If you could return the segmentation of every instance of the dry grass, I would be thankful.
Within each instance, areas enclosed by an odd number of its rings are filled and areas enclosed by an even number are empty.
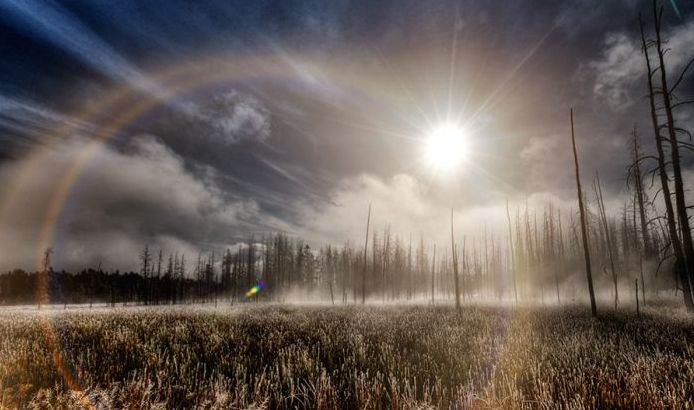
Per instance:
[[[685,317],[670,319],[654,311],[640,319],[624,311],[594,320],[582,309],[547,310],[468,307],[457,313],[448,307],[368,308],[274,307],[268,306],[211,312],[183,310],[123,310],[112,313],[64,313],[50,319],[62,353],[82,391],[68,388],[56,365],[37,315],[15,312],[0,314],[0,408],[74,408],[92,404],[99,408],[503,408],[694,408],[694,321]]]

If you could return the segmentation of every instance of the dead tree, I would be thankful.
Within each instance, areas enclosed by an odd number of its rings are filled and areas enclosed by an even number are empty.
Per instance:
[[[636,305],[637,317],[640,317],[640,310],[638,294],[639,287],[638,284],[638,279],[635,279],[635,293]]]
[[[143,282],[142,298],[145,305],[149,304],[149,300],[148,297],[149,293],[148,282],[150,270],[151,260],[151,256],[148,245],[145,246],[140,256],[142,265],[141,266],[141,273],[144,279]]]
[[[678,129],[675,124],[672,99],[672,92],[690,66],[692,62],[688,64],[673,89],[668,87],[667,71],[664,59],[665,50],[663,48],[663,42],[661,36],[662,6],[659,13],[657,10],[656,1],[654,0],[653,5],[653,10],[655,22],[656,46],[657,55],[658,55],[661,84],[660,94],[665,112],[666,116],[666,122],[665,127],[667,128],[670,145],[671,162],[673,173],[673,185],[675,192],[676,211],[682,236],[682,244],[684,252],[690,287],[694,281],[694,245],[687,211],[681,166],[681,160],[679,150],[679,145],[677,134]]]
[[[332,247],[329,244],[325,253],[324,268],[324,272],[327,273],[327,279],[329,287],[329,292],[331,300],[331,304],[334,305],[334,296],[333,283],[335,275],[337,254],[333,255]]]
[[[488,243],[487,235],[486,222],[485,221],[484,235],[483,239],[484,243],[484,248],[480,250],[480,258],[484,257],[484,261],[485,262],[481,263],[480,270],[482,273],[481,284],[481,288],[484,292],[483,295],[481,291],[479,296],[487,298],[492,294],[493,285],[489,269],[490,264],[489,260]]]
[[[590,257],[589,242],[588,242],[584,204],[580,179],[580,173],[575,140],[573,114],[573,108],[570,112],[571,132],[571,136],[575,169],[577,190],[577,194],[579,205],[582,239],[586,268],[586,274],[590,299],[592,316],[597,318],[597,311],[594,292]]]
[[[433,306],[435,303],[435,286],[436,264],[436,244],[434,244],[433,253],[432,265],[431,280],[431,300]]]
[[[458,266],[457,253],[454,236],[453,213],[453,208],[451,208],[451,235],[452,257],[454,279],[455,295],[456,309],[460,309],[460,300]]]
[[[163,252],[161,248],[160,249],[158,255],[156,272],[155,285],[156,287],[152,290],[154,290],[154,302],[159,305],[159,296],[160,288],[159,290],[160,283],[162,266],[163,258]]]
[[[407,300],[411,299],[413,295],[413,275],[412,252],[412,235],[410,232],[409,239],[408,252],[407,275]]]
[[[558,266],[559,256],[559,247],[558,242],[555,249],[555,227],[553,207],[550,203],[549,212],[549,242],[552,267],[554,274],[554,278],[557,302],[558,305],[561,305],[560,293],[559,288],[559,270]],[[559,215],[559,221],[558,219],[559,226],[561,226],[560,213]]]
[[[594,186],[599,213],[600,220],[604,231],[610,264],[610,267],[612,276],[615,295],[614,304],[615,309],[617,309],[619,299],[617,273],[615,266],[615,258],[612,240],[610,234],[610,230],[608,226],[607,219],[599,176],[596,172],[596,179],[594,182]]]
[[[649,103],[651,118],[652,122],[657,153],[657,168],[659,175],[661,184],[662,195],[666,210],[667,230],[670,241],[670,245],[675,261],[673,268],[676,277],[680,280],[683,292],[683,297],[686,308],[690,311],[694,311],[694,306],[684,253],[678,230],[673,207],[671,200],[671,195],[669,185],[669,177],[667,173],[665,155],[662,142],[663,138],[660,134],[660,127],[655,100],[655,93],[653,81],[653,76],[657,70],[652,69],[648,52],[651,43],[647,42],[645,37],[642,19],[639,14],[639,20],[643,52],[647,70],[647,79]]]
[[[365,303],[366,287],[367,263],[367,259],[368,239],[370,223],[371,208],[371,204],[369,202],[367,221],[366,236],[364,248],[364,258],[363,265],[361,291],[362,289],[362,305],[366,304]]]
[[[514,261],[514,250],[513,237],[509,210],[508,203],[508,198],[506,204],[506,210],[508,226],[509,236],[509,240],[510,252],[509,250],[510,258],[510,267],[512,275],[514,291],[515,303],[518,304],[518,296],[516,278],[516,271]]]
[[[643,252],[645,256],[649,258],[655,255],[650,236],[648,225],[647,213],[645,204],[647,200],[646,195],[644,191],[643,178],[641,170],[641,163],[642,157],[640,151],[640,147],[638,134],[635,127],[632,134],[633,139],[632,158],[632,163],[629,169],[628,174],[627,181],[631,183],[635,194],[635,200],[638,206],[638,212],[641,229],[641,237],[643,244]],[[633,229],[636,230],[636,225]]]

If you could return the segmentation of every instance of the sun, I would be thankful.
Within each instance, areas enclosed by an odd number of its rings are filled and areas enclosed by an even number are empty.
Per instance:
[[[443,171],[451,171],[459,168],[466,156],[468,149],[465,130],[460,126],[454,123],[444,123],[435,128],[426,138],[426,159],[429,164],[438,170]]]

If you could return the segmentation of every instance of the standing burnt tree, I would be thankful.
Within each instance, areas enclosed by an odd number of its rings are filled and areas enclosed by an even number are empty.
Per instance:
[[[455,304],[457,309],[460,309],[460,294],[459,287],[460,289],[459,280],[458,269],[457,250],[455,242],[454,232],[453,215],[453,209],[451,209],[451,237],[452,257],[453,269],[455,292]]]
[[[605,208],[600,179],[598,174],[596,174],[596,178],[594,182],[594,188],[596,197],[596,201],[598,205],[599,217],[605,238],[608,252],[611,273],[613,282],[614,292],[614,308],[617,309],[619,301],[618,283],[615,259],[616,259],[615,251],[609,227]]]
[[[367,261],[368,241],[370,223],[371,213],[371,204],[369,204],[367,220],[367,223],[365,239],[363,264],[362,277],[361,289],[362,295],[362,299],[361,301],[362,305],[365,304],[366,292]]]
[[[649,225],[648,214],[646,207],[648,201],[648,197],[644,189],[643,176],[641,168],[641,161],[649,157],[642,156],[640,147],[640,143],[636,127],[632,134],[632,161],[627,174],[627,184],[634,192],[634,201],[636,205],[634,212],[634,218],[636,218],[636,212],[638,212],[638,217],[641,233],[641,246],[643,254],[647,259],[653,258],[656,254],[651,237]]]
[[[513,236],[510,216],[508,202],[508,198],[506,201],[506,211],[508,226],[509,244],[509,248],[510,268],[512,276],[513,281],[514,297],[515,303],[518,304],[518,295],[516,279],[516,270],[514,258],[513,256],[514,252]]]
[[[658,171],[660,176],[662,195],[665,206],[670,247],[675,260],[673,267],[675,276],[679,280],[683,295],[685,305],[689,311],[694,311],[694,302],[692,292],[692,282],[694,278],[694,248],[685,200],[684,187],[681,168],[680,145],[685,143],[678,141],[677,133],[689,133],[675,124],[674,108],[694,101],[673,102],[673,94],[694,62],[694,58],[687,63],[672,87],[668,85],[668,77],[664,57],[666,51],[663,47],[664,41],[661,34],[663,11],[663,7],[657,8],[657,1],[653,1],[653,8],[655,40],[646,40],[641,15],[639,18],[643,51],[646,64],[649,102],[657,153]],[[669,143],[670,155],[669,161],[673,175],[672,186],[674,190],[675,206],[673,207],[667,166],[668,162],[665,151],[664,142]],[[665,116],[662,124],[657,105],[656,98],[660,99]],[[652,67],[649,50],[654,49],[658,66]],[[661,84],[656,84],[654,80],[657,75]],[[666,136],[660,135],[663,130],[667,132]]]
[[[144,279],[142,287],[140,290],[141,294],[140,296],[141,300],[145,305],[149,304],[149,281],[151,266],[151,254],[149,250],[149,246],[146,244],[140,256],[141,264],[141,268],[140,272]]]
[[[583,196],[580,179],[579,165],[577,155],[574,130],[573,109],[570,112],[571,132],[571,136],[575,169],[576,181],[580,215],[582,239],[586,269],[586,274],[590,299],[592,316],[597,318],[597,311],[594,292],[590,257],[590,253],[588,241],[587,232],[585,212],[585,208],[583,200]]]

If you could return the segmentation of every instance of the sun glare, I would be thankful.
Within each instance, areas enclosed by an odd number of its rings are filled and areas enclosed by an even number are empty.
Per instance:
[[[467,152],[466,136],[463,128],[453,123],[447,123],[439,126],[430,133],[426,141],[426,153],[427,159],[430,165],[440,170],[449,171],[458,168],[464,159]]]

